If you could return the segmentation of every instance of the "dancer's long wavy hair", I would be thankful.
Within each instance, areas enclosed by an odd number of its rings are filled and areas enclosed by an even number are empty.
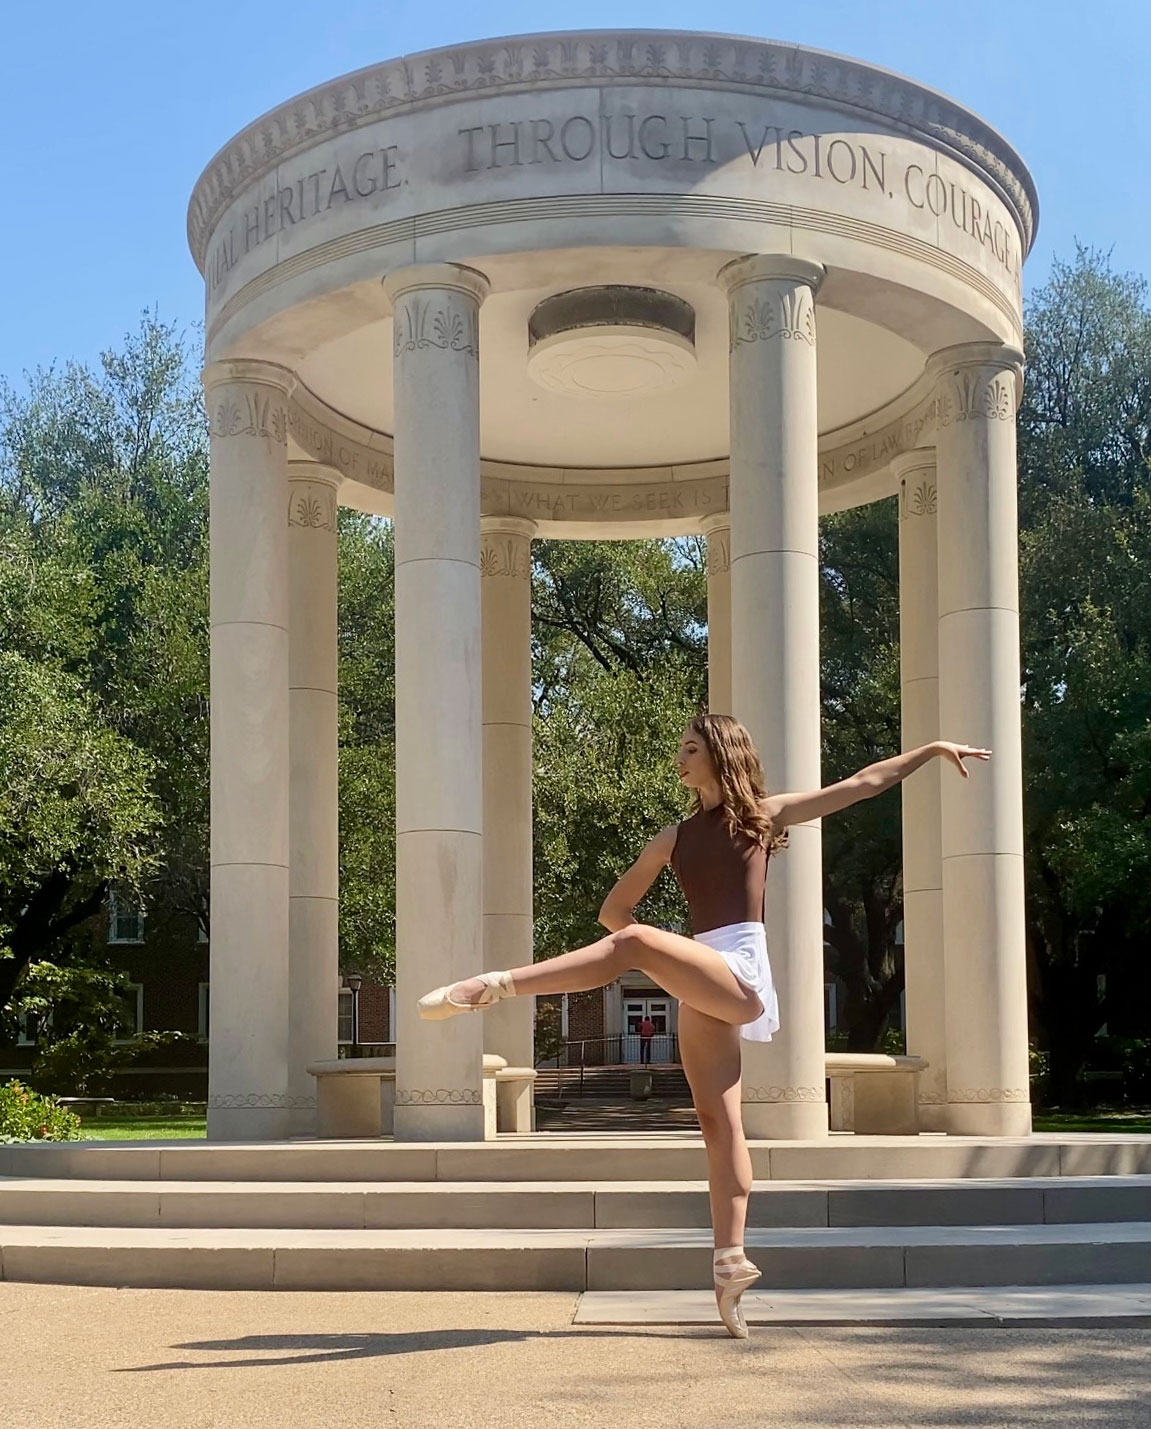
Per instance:
[[[760,758],[746,728],[731,716],[718,714],[702,714],[692,719],[688,727],[704,742],[716,772],[727,824],[732,833],[741,832],[772,854],[788,846],[787,830],[776,832],[767,816],[762,812],[761,801],[766,797],[765,778]],[[692,813],[697,812],[703,805],[696,791]]]

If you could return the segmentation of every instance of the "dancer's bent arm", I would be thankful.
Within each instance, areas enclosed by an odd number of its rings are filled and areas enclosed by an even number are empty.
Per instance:
[[[964,778],[969,777],[962,760],[969,758],[990,759],[991,750],[945,741],[934,741],[906,753],[872,764],[843,780],[821,789],[803,793],[786,793],[767,796],[765,807],[777,829],[830,815],[861,800],[873,797],[899,782],[934,757],[947,758],[957,765]]]
[[[650,840],[630,868],[620,877],[603,902],[597,920],[611,932],[617,932],[634,922],[634,908],[648,891],[663,867],[669,862],[676,841],[677,824],[666,827]]]

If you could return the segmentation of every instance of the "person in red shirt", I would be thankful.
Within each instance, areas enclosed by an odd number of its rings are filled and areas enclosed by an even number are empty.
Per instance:
[[[651,1059],[652,1040],[655,1033],[655,1026],[649,1016],[645,1015],[639,1025],[638,1032],[640,1040],[640,1063],[650,1063]]]

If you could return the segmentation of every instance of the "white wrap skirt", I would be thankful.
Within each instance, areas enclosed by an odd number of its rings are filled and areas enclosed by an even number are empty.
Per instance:
[[[739,982],[759,996],[763,1011],[754,1021],[739,1026],[740,1037],[745,1040],[768,1042],[780,1027],[778,1001],[769,961],[764,923],[759,922],[743,922],[723,926],[694,935],[695,939],[716,950],[728,965]]]

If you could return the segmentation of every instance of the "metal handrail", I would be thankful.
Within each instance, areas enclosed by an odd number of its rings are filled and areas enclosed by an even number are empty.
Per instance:
[[[651,1063],[639,1061],[640,1039],[638,1034],[620,1034],[607,1036],[565,1040],[559,1052],[536,1060],[536,1068],[551,1066],[558,1070],[579,1068],[582,1076],[584,1067],[606,1067],[664,1065],[678,1065],[680,1061],[677,1035],[673,1033],[656,1035],[652,1038]],[[625,1057],[625,1051],[634,1052],[634,1057]],[[599,1057],[588,1052],[601,1049]]]

